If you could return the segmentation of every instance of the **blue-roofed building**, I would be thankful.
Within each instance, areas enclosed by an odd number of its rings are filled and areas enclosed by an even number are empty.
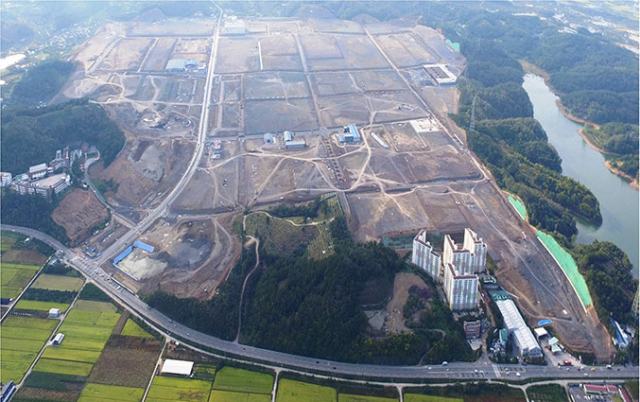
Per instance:
[[[610,317],[610,320],[615,329],[615,333],[614,342],[620,349],[625,349],[629,344],[629,337],[621,326],[617,321]]]
[[[357,128],[354,124],[349,124],[348,126],[344,126],[343,132],[338,134],[338,138],[340,143],[361,143],[361,138]]]
[[[150,253],[154,251],[154,247],[143,242],[138,240],[139,241],[135,241],[133,245],[135,247],[143,250]]]
[[[133,247],[131,246],[129,246],[115,258],[114,259],[114,265],[116,265],[125,258],[133,251]]]

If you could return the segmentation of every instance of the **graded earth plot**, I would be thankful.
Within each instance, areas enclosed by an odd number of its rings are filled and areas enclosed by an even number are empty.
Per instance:
[[[4,383],[12,380],[16,383],[20,382],[31,365],[59,322],[58,320],[43,319],[32,317],[21,317],[12,315],[6,318],[2,323],[1,329],[0,358],[0,381]]]
[[[245,118],[244,125],[247,134],[256,134],[269,132],[298,131],[313,131],[319,128],[316,118],[313,102],[307,98],[297,98],[299,99],[277,100],[258,100],[246,101],[244,114]]]
[[[151,23],[137,21],[129,26],[127,30],[127,35],[130,36],[170,37],[185,36],[185,37],[212,36],[215,28],[217,19],[213,17],[211,18],[203,18],[165,19]]]
[[[382,35],[376,36],[376,40],[392,61],[394,65],[400,68],[415,66],[419,66],[424,64],[433,63],[439,60],[438,56],[431,51],[423,38],[419,35],[413,32],[406,32],[387,35]]]
[[[142,294],[148,294],[160,289],[182,297],[210,298],[217,286],[225,279],[239,251],[239,244],[231,228],[234,214],[226,214],[208,218],[177,218],[177,220],[160,220],[140,238],[157,246],[156,251],[139,266],[145,273],[144,279],[137,283]],[[161,272],[156,272],[158,266],[166,266]],[[149,274],[148,268],[152,269],[154,274]]]
[[[231,37],[220,37],[218,43],[218,55],[215,68],[215,74],[222,74],[260,71],[260,59],[258,45],[259,39],[254,37],[233,38]]]
[[[318,42],[314,39],[309,39],[309,36],[304,35],[300,35],[300,40],[303,47],[309,69],[313,71],[353,69],[392,68],[368,36],[364,35],[348,35],[336,34],[320,40],[320,43],[329,45],[328,52],[329,56],[325,56],[322,52],[308,56],[308,50],[313,47]]]
[[[177,40],[176,38],[160,38],[156,39],[151,49],[148,53],[144,62],[140,68],[141,71],[155,71],[159,72],[164,71],[167,63],[176,44]]]
[[[102,205],[92,191],[75,188],[61,200],[51,216],[56,223],[64,228],[67,236],[70,239],[71,245],[76,245],[90,236],[95,227],[105,222],[109,217],[106,207]]]
[[[115,71],[113,70],[137,71],[146,53],[154,42],[152,39],[144,38],[123,38],[115,44],[109,52],[101,61],[96,68],[97,71]]]
[[[281,99],[306,98],[311,96],[308,87],[306,79],[303,73],[293,72],[272,72],[264,73],[247,74],[244,81],[245,97],[248,100]]]

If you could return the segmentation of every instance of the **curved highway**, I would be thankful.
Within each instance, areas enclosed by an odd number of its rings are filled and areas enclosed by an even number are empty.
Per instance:
[[[89,281],[95,284],[114,299],[139,315],[148,323],[162,332],[171,339],[177,339],[186,344],[198,348],[209,348],[221,355],[226,355],[242,360],[255,361],[274,366],[281,366],[308,372],[318,372],[338,377],[365,378],[374,378],[381,381],[389,381],[418,380],[427,378],[466,379],[479,379],[479,378],[520,380],[532,378],[568,378],[593,379],[638,378],[638,367],[616,367],[609,369],[597,366],[593,372],[589,367],[583,370],[572,368],[568,370],[550,366],[532,366],[487,364],[481,361],[473,363],[452,363],[447,365],[421,366],[398,366],[345,363],[288,354],[244,345],[220,339],[194,330],[175,322],[163,314],[147,305],[138,297],[111,280],[96,263],[79,256],[56,240],[45,234],[32,229],[7,225],[2,225],[2,229],[26,235],[40,240],[59,250],[62,254],[61,258],[85,275]]]

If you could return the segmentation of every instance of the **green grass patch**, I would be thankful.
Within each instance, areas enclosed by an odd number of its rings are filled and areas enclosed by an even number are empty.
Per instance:
[[[300,401],[311,402],[333,402],[337,401],[337,391],[333,388],[297,381],[286,379],[281,379],[279,383],[276,399],[277,402],[296,402]]]
[[[532,386],[527,389],[527,394],[528,398],[537,402],[569,402],[567,397],[566,392],[564,387],[556,384],[549,384],[547,385],[538,385]]]
[[[128,319],[123,329],[122,330],[121,335],[126,336],[130,336],[144,338],[152,338],[154,337],[138,325],[134,320]]]
[[[0,246],[0,252],[8,251],[11,247],[11,244],[7,243],[1,243]]]
[[[439,396],[424,395],[414,394],[404,394],[404,402],[464,402],[463,399],[455,398],[450,398]]]
[[[527,218],[527,211],[525,206],[523,202],[519,199],[514,198],[511,194],[510,196],[509,194],[508,199],[511,204],[517,212],[520,217],[524,220],[528,219]]]
[[[308,245],[318,234],[318,229],[314,226],[296,226],[289,222],[290,218],[284,218],[270,217],[260,211],[246,216],[246,234],[253,236],[258,236],[264,240],[264,244],[265,250],[271,254],[278,255],[289,255],[296,251],[302,245]]]
[[[96,326],[86,327],[82,326],[63,323],[59,331],[64,333],[70,337],[76,337],[89,339],[102,340],[107,340],[112,332],[112,327],[102,327]]]
[[[8,338],[2,338],[2,350],[10,350],[30,352],[39,352],[43,346],[43,342],[38,340],[31,340]]]
[[[137,388],[117,386],[96,384],[86,384],[80,396],[79,402],[86,398],[95,398],[99,400],[113,400],[125,402],[136,402],[141,400],[145,390],[141,388]]]
[[[21,270],[10,268],[5,268],[3,267],[1,272],[0,279],[0,284],[3,286],[7,285],[17,274]]]
[[[115,313],[119,310],[111,303],[98,301],[88,300],[78,300],[73,307],[76,309],[85,311],[104,312],[110,312]]]
[[[368,396],[348,394],[338,394],[338,402],[398,402],[398,399],[394,398],[388,398],[372,396]]]
[[[210,395],[209,402],[271,402],[271,395],[261,394],[245,393],[237,392],[225,391],[213,390]]]
[[[539,230],[537,234],[538,239],[540,240],[556,259],[567,276],[568,276],[584,306],[588,306],[592,304],[592,300],[589,291],[588,287],[584,278],[580,273],[574,259],[565,249],[561,247],[553,237]]]
[[[0,370],[0,382],[4,383],[12,380],[16,384],[20,382],[24,376],[24,371],[18,370],[10,370],[3,367],[2,366],[2,370]]]
[[[224,367],[216,374],[213,388],[217,390],[233,391],[251,393],[255,393],[270,394],[273,387],[274,376],[268,374],[255,372],[247,370],[230,367]]]
[[[69,390],[65,383],[85,384],[87,377],[53,373],[33,371],[27,378],[24,385],[27,387],[64,391]]]
[[[15,306],[16,309],[29,310],[44,311],[48,311],[52,308],[58,308],[61,312],[65,312],[69,308],[69,304],[67,303],[48,302],[42,301],[27,300],[21,299]]]
[[[67,361],[52,359],[40,358],[34,369],[34,370],[38,371],[71,375],[80,376],[88,376],[92,368],[92,364],[86,363]]]
[[[37,271],[42,267],[39,265],[28,264],[10,263],[0,262],[0,270],[4,268],[5,267],[23,270],[35,271],[33,272]]]
[[[40,268],[40,266],[0,262],[0,290],[3,298],[16,298],[28,284]]]
[[[82,278],[78,278],[66,276],[55,275],[45,274],[41,274],[32,285],[31,288],[64,291],[79,291],[84,283],[84,281]]]
[[[80,362],[91,363],[95,363],[98,359],[100,355],[100,351],[95,351],[75,349],[67,349],[69,348],[62,349],[58,347],[49,347],[43,352],[42,357],[44,358],[48,358],[60,360],[75,361]]]

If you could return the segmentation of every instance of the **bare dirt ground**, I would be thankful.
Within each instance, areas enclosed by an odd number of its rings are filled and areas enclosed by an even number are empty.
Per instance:
[[[74,189],[62,200],[52,214],[53,220],[65,229],[66,233],[70,240],[72,245],[77,245],[87,238],[91,233],[92,228],[101,223],[108,217],[108,213],[106,209],[90,190]]]
[[[9,263],[16,263],[25,264],[42,265],[47,259],[47,257],[41,254],[37,250],[17,249],[12,249],[2,253],[2,261]]]
[[[427,289],[428,287],[424,281],[421,278],[414,274],[406,273],[398,273],[394,279],[393,296],[387,305],[386,309],[388,316],[386,323],[387,331],[394,334],[399,334],[411,332],[405,325],[405,320],[403,314],[403,310],[409,295],[409,290],[413,285],[421,289]]]

